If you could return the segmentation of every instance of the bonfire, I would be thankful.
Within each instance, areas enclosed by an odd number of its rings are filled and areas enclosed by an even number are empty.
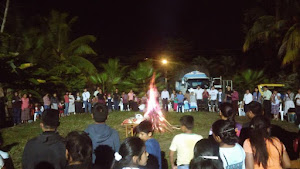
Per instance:
[[[173,127],[172,126],[165,118],[158,101],[157,99],[158,93],[155,83],[155,73],[152,77],[152,79],[149,88],[148,95],[148,99],[146,107],[146,111],[144,115],[144,118],[152,122],[154,130],[155,130],[160,132],[171,131]]]

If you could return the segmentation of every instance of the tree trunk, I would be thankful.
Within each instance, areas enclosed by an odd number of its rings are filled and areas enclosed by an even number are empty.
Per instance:
[[[2,23],[0,32],[3,33],[5,24],[6,22],[7,14],[9,6],[9,0],[6,0],[6,4],[4,13]]]

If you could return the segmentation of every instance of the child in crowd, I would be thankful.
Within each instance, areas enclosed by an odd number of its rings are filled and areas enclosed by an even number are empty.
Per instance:
[[[219,146],[213,141],[209,139],[203,139],[199,141],[198,141],[195,146],[194,149],[194,158],[191,160],[190,165],[190,169],[223,169],[223,164],[219,156]]]
[[[184,116],[180,118],[181,127],[180,127],[183,133],[176,135],[173,139],[170,148],[169,156],[171,165],[172,165],[172,169],[176,167],[174,163],[174,155],[177,150],[177,169],[189,169],[189,165],[191,160],[193,157],[193,150],[196,143],[203,138],[201,135],[195,134],[192,132],[194,125],[194,120],[193,116],[187,115]]]
[[[35,121],[41,117],[39,116],[41,116],[43,111],[43,107],[41,105],[40,107],[38,103],[35,103],[34,110],[34,121]]]
[[[151,168],[156,169],[160,169],[162,168],[161,157],[161,151],[160,146],[157,140],[153,138],[152,138],[154,130],[153,129],[152,123],[150,121],[144,120],[135,128],[136,130],[137,135],[138,133],[139,138],[145,141],[146,149],[146,150],[149,154],[149,157],[148,162],[146,168],[149,169]],[[154,158],[156,159],[152,160],[154,156]]]
[[[69,133],[65,139],[66,141],[66,155],[68,163],[68,165],[65,169],[91,169],[92,163],[92,150],[93,152],[92,146],[92,142],[88,135],[84,132],[80,133],[75,131]]]
[[[232,104],[230,103],[224,102],[226,103],[222,103],[219,108],[220,110],[219,114],[222,120],[228,120],[233,123],[235,124],[236,135],[239,137],[240,135],[240,133],[242,129],[242,125],[239,123],[235,122],[235,116],[236,114],[234,113]],[[213,134],[212,129],[211,129],[209,133],[209,135],[212,135]]]
[[[177,110],[178,108],[178,101],[177,94],[174,94],[174,104],[173,102],[174,106],[174,111],[179,111]]]
[[[108,111],[111,112],[112,110],[112,102],[113,104],[111,94],[108,94],[107,97],[107,103]]]
[[[189,103],[187,99],[185,97],[184,102],[184,112],[188,112],[190,109]]]
[[[64,115],[64,102],[62,99],[58,105],[59,115],[61,117],[65,116]]]
[[[96,103],[93,108],[92,111],[92,118],[93,118],[95,122],[94,124],[90,124],[85,131],[88,134],[92,141],[93,147],[93,163],[104,168],[110,168],[112,160],[113,160],[113,154],[119,150],[120,144],[120,140],[118,132],[114,129],[113,129],[104,123],[107,119],[108,115],[108,111],[105,105],[101,103]]]
[[[223,165],[224,169],[230,168],[241,169],[245,169],[245,159],[246,157],[245,152],[242,147],[238,144],[238,138],[235,131],[235,124],[227,120],[219,120],[215,122],[214,123],[212,127],[213,131],[213,136],[216,142],[219,143],[220,148],[219,151],[220,157],[223,162]]]
[[[184,105],[184,96],[181,91],[180,91],[178,95],[177,94],[178,106],[178,111],[176,112],[182,112],[182,108]]]
[[[111,168],[112,169],[138,169],[138,166],[146,166],[149,154],[147,153],[144,141],[137,137],[128,137],[130,138],[126,138],[124,142],[121,144],[119,152],[120,153],[116,152],[115,155],[115,159]]]

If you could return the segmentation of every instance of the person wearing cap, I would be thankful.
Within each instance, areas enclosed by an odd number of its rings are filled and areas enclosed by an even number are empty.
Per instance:
[[[59,118],[59,111],[52,109],[48,109],[43,112],[42,117],[42,122],[39,124],[43,132],[42,134],[28,141],[24,149],[22,160],[22,169],[32,169],[41,164],[45,162],[52,165],[56,169],[61,169],[65,168],[66,164],[66,150],[64,142],[63,137],[61,137],[57,131],[57,127],[60,125]]]
[[[93,118],[95,122],[94,124],[90,124],[84,131],[88,134],[92,141],[93,149],[93,154],[92,156],[93,162],[96,166],[100,166],[103,168],[110,168],[112,162],[114,157],[114,153],[119,151],[120,144],[120,140],[118,132],[114,129],[105,124],[106,119],[107,121],[108,111],[106,107],[106,106],[100,103],[96,103],[93,108],[92,111],[92,118]]]

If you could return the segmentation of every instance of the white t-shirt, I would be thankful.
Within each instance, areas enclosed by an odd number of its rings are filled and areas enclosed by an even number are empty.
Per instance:
[[[1,169],[4,165],[4,162],[2,157],[0,155],[0,167]]]
[[[253,96],[250,92],[249,94],[244,94],[244,96],[243,101],[246,103],[244,104],[248,104],[253,101]]]
[[[210,90],[209,93],[209,94],[211,98],[211,100],[216,100],[217,98],[218,91],[215,89],[214,90]]]
[[[203,98],[202,93],[203,95],[204,89],[200,88],[201,89],[196,89],[195,92],[197,101],[198,100],[202,100]]]
[[[82,93],[83,101],[88,101],[89,97],[90,99],[90,94],[87,90],[87,92],[84,92]]]
[[[100,91],[96,90],[93,95],[96,97],[99,92]]]
[[[244,149],[243,149],[237,142],[234,147],[230,148],[221,148],[221,146],[219,150],[221,161],[222,159],[224,169],[245,169],[245,157],[246,157]]]
[[[195,144],[204,137],[200,136],[202,135],[194,134],[183,133],[176,135],[173,139],[171,145],[169,149],[172,151],[177,151],[177,165],[189,164],[191,160],[193,157],[194,152],[193,152]]]

